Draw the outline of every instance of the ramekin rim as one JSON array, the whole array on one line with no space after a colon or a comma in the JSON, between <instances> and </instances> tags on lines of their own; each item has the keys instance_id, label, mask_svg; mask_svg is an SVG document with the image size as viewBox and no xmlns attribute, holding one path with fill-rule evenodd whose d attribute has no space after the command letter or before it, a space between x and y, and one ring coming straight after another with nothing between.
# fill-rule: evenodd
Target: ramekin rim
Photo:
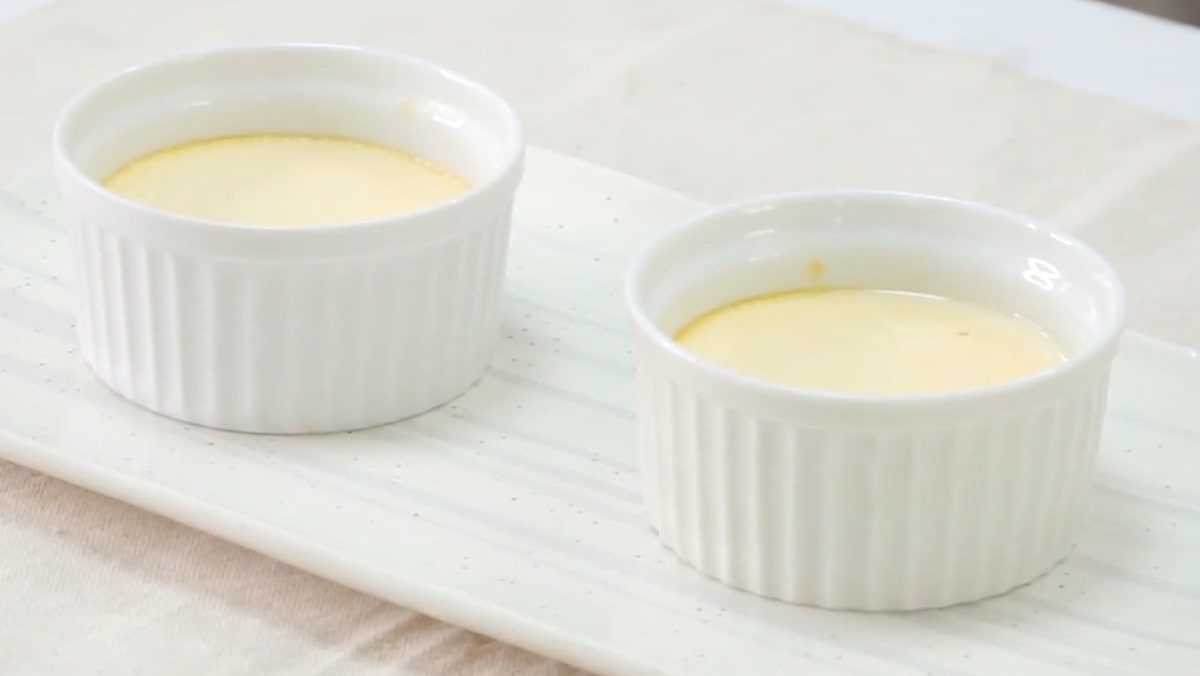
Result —
<instances>
[{"instance_id":1,"label":"ramekin rim","mask_svg":"<svg viewBox=\"0 0 1200 676\"><path fill-rule=\"evenodd\" d=\"M988 204L959 198L896 190L841 188L782 192L749 198L712 208L660 232L644 243L625 268L623 283L625 304L634 326L652 341L655 346L677 364L697 372L711 382L789 403L836 405L877 409L902 410L948 403L962 404L1030 392L1050 385L1086 368L1113 350L1122 332L1127 309L1124 287L1112 265L1092 247L1073 235L1051 227L1032 217ZM1040 235L1053 238L1084 253L1104 275L1112 290L1115 311L1101 334L1091 339L1081 348L1055 367L995 385L942 392L884 395L865 395L790 386L742 374L714 363L686 349L663 331L649 317L643 305L639 276L651 255L674 238L719 217L758 207L815 198L876 199L945 204L984 212L1012 223L1020 222Z\"/></svg>"},{"instance_id":2,"label":"ramekin rim","mask_svg":"<svg viewBox=\"0 0 1200 676\"><path fill-rule=\"evenodd\" d=\"M53 154L58 166L67 171L72 179L101 199L183 229L229 234L242 233L247 235L287 238L311 236L315 233L345 233L398 228L403 228L407 223L466 208L516 184L522 171L525 151L525 142L523 126L513 106L490 87L432 61L406 53L359 45L297 41L274 41L241 43L190 50L136 64L86 86L72 97L57 118L52 135ZM378 218L297 228L229 222L189 216L161 209L126 198L106 188L82 171L64 147L65 128L87 100L122 80L158 70L222 55L263 51L318 51L365 54L370 57L403 61L437 72L441 76L482 94L493 102L503 114L513 134L513 141L501 168L484 181L471 186L467 192L449 200L415 210Z\"/></svg>"}]
</instances>

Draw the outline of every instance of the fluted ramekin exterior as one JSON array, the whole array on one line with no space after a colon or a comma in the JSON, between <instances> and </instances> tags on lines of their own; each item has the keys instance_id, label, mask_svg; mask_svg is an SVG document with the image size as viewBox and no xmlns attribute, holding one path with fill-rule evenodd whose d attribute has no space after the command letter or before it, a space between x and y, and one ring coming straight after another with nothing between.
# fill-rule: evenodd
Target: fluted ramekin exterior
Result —
<instances>
[{"instance_id":1,"label":"fluted ramekin exterior","mask_svg":"<svg viewBox=\"0 0 1200 676\"><path fill-rule=\"evenodd\" d=\"M227 46L135 67L84 91L67 106L54 132L55 167L73 247L79 314L77 323L82 355L102 382L139 405L183 421L245 432L306 433L350 430L394 421L431 409L462 393L483 375L500 332L501 302L513 199L522 174L524 139L515 112L495 92L441 67L409 56L350 46L307 44ZM155 148L203 137L258 133L265 129L353 136L412 150L458 171L473 184L464 195L421 210L368 221L298 228L212 222L143 206L104 189L99 179L118 165Z\"/></svg>"},{"instance_id":2,"label":"fluted ramekin exterior","mask_svg":"<svg viewBox=\"0 0 1200 676\"><path fill-rule=\"evenodd\" d=\"M407 243L353 256L284 261L223 257L157 247L81 213L68 216L74 245L80 311L77 324L82 354L97 376L116 392L153 411L197 424L240 431L290 433L344 430L377 425L426 411L458 395L482 376L499 333L501 293L508 242L510 204L505 203L476 227L460 229L448 238L416 245Z\"/></svg>"},{"instance_id":3,"label":"fluted ramekin exterior","mask_svg":"<svg viewBox=\"0 0 1200 676\"><path fill-rule=\"evenodd\" d=\"M838 609L905 610L945 606L996 595L1033 580L1069 554L1084 520L1105 408L1107 380L1124 316L1124 294L1111 266L1080 241L1021 216L983 205L929 196L850 190L772 195L714 210L661 235L643 248L626 269L625 290L636 339L638 447L647 515L664 544L699 571L732 586L781 600ZM963 297L1036 318L1059 338L1070 355L1051 369L991 387L913 395L860 395L795 388L730 371L682 347L671 335L694 318L732 301L781 290L817 286L880 288ZM805 350L804 336L796 336L792 350Z\"/></svg>"},{"instance_id":4,"label":"fluted ramekin exterior","mask_svg":"<svg viewBox=\"0 0 1200 676\"><path fill-rule=\"evenodd\" d=\"M759 414L716 391L706 392L674 377L653 354L656 346L644 340L639 350L639 450L646 509L663 542L685 562L729 585L781 600L841 609L902 610L944 606L996 595L1035 578L1067 555L1077 538L1084 514L1104 408L1107 375L1103 370L1080 375L1079 381L1052 398L981 419L949 420L938 426L857 427L799 423Z\"/></svg>"}]
</instances>

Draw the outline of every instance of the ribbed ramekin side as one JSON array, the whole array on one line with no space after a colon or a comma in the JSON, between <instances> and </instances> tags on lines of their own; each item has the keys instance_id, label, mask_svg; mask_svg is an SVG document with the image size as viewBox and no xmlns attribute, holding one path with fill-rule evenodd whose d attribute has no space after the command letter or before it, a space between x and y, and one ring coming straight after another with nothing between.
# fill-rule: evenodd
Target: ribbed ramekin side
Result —
<instances>
[{"instance_id":1,"label":"ribbed ramekin side","mask_svg":"<svg viewBox=\"0 0 1200 676\"><path fill-rule=\"evenodd\" d=\"M1105 378L1094 374L1047 405L1004 413L985 420L947 421L944 426L879 430L824 428L765 419L680 384L644 357L639 368L639 389L646 403L639 418L639 439L649 517L665 544L686 562L725 583L769 597L834 608L896 610L943 606L1001 593L1041 575L1069 552L1081 524L1103 409Z\"/></svg>"},{"instance_id":2,"label":"ribbed ramekin side","mask_svg":"<svg viewBox=\"0 0 1200 676\"><path fill-rule=\"evenodd\" d=\"M388 422L430 409L461 393L482 375L499 331L501 290L507 248L510 206L506 204L491 220L456 237L347 257L297 261L219 258L153 247L90 221L73 222L82 353L99 378L118 393L158 413L200 424L243 431L289 433L352 429Z\"/></svg>"}]
</instances>

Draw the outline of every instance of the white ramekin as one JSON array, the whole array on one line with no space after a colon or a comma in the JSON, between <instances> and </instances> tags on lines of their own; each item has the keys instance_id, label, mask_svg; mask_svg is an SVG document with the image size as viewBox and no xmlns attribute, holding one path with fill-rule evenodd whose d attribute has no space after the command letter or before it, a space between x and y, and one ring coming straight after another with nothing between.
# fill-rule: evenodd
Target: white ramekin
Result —
<instances>
[{"instance_id":1,"label":"white ramekin","mask_svg":"<svg viewBox=\"0 0 1200 676\"><path fill-rule=\"evenodd\" d=\"M832 608L894 610L943 606L995 595L1032 580L1068 554L1083 520L1104 408L1107 378L1125 308L1121 286L1109 264L1079 241L1015 214L968 202L896 193L851 191L791 194L750 201L714 211L663 235L646 246L626 271L626 295L635 327L639 390L638 413L640 460L649 519L668 548L707 575L762 596ZM671 336L691 319L726 303L760 294L811 286L900 289L955 297L1022 314L1040 323L1070 349L1070 360L1050 371L998 386L946 394L911 396L854 396L785 387L729 372L681 348Z\"/></svg>"},{"instance_id":2,"label":"white ramekin","mask_svg":"<svg viewBox=\"0 0 1200 676\"><path fill-rule=\"evenodd\" d=\"M251 432L294 433L346 430L384 423L425 411L459 395L482 375L499 332L501 299L512 199L521 174L524 140L515 112L495 93L450 71L412 57L345 46L286 44L224 48L172 58L129 70L84 91L65 109L54 134L56 169L73 246L80 308L78 331L84 358L101 380L117 392L156 412L202 425ZM255 133L301 133L350 137L409 150L463 175L474 188L458 199L420 211L373 221L313 228L286 228L216 223L168 213L120 198L97 182L125 162L159 148L195 139Z\"/></svg>"}]
</instances>

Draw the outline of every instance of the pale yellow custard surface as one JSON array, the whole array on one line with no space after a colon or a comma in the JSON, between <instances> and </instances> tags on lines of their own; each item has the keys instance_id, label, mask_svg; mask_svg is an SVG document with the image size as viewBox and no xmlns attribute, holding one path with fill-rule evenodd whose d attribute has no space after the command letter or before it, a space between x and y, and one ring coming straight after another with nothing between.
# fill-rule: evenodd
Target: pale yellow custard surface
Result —
<instances>
[{"instance_id":1,"label":"pale yellow custard surface","mask_svg":"<svg viewBox=\"0 0 1200 676\"><path fill-rule=\"evenodd\" d=\"M227 223L267 226L320 226L371 220L406 213L447 201L469 190L466 181L427 160L399 150L345 138L293 135L253 135L209 139L162 149L127 163L103 181L105 187L125 198L177 214Z\"/></svg>"},{"instance_id":2,"label":"pale yellow custard surface","mask_svg":"<svg viewBox=\"0 0 1200 676\"><path fill-rule=\"evenodd\" d=\"M678 333L675 340L698 355L735 372L794 387L855 394L898 395L955 391L996 385L1054 367L1066 358L1059 344L1034 322L981 305L934 296L882 290L854 289L806 289L749 299L716 310L693 321Z\"/></svg>"}]
</instances>

